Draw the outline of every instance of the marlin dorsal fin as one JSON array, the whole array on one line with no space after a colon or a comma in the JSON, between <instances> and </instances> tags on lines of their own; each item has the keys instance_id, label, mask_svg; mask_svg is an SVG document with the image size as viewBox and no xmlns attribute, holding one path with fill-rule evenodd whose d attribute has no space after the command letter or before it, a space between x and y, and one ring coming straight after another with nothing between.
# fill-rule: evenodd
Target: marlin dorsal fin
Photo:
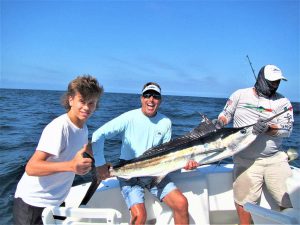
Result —
<instances>
[{"instance_id":1,"label":"marlin dorsal fin","mask_svg":"<svg viewBox=\"0 0 300 225\"><path fill-rule=\"evenodd\" d=\"M189 132L182 136L174 139L166 143L160 145L156 147L151 148L146 151L140 156L135 160L138 160L143 159L167 153L168 152L175 151L181 147L187 144L191 144L194 141L215 131L216 131L216 129L214 125L205 115L201 115L203 119L203 121L195 128Z\"/></svg>"}]
</instances>

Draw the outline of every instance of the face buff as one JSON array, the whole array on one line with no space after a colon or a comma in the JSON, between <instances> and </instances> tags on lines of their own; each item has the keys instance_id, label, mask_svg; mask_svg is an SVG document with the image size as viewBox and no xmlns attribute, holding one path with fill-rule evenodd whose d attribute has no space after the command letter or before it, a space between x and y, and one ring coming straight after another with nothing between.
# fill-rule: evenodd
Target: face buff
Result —
<instances>
[{"instance_id":1,"label":"face buff","mask_svg":"<svg viewBox=\"0 0 300 225\"><path fill-rule=\"evenodd\" d=\"M259 72L255 85L256 86L254 86L259 96L265 97L268 98L272 96L276 93L277 90L279 85L277 83L275 86L274 82L268 81L270 80L265 79L264 72L264 68L266 67L263 67Z\"/></svg>"}]
</instances>

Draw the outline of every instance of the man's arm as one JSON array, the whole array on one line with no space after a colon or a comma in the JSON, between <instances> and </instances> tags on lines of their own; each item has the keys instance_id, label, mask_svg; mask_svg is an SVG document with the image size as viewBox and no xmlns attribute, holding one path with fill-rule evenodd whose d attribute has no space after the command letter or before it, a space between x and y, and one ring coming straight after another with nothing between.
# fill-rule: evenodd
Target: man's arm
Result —
<instances>
[{"instance_id":1,"label":"man's arm","mask_svg":"<svg viewBox=\"0 0 300 225\"><path fill-rule=\"evenodd\" d=\"M286 112L278 117L276 121L272 121L268 124L269 126L269 128L266 133L272 136L283 137L289 137L292 131L294 119L293 116L293 110L290 102L286 99L286 104L285 104L277 111L282 111L287 108L292 110L290 110L286 111Z\"/></svg>"},{"instance_id":2,"label":"man's arm","mask_svg":"<svg viewBox=\"0 0 300 225\"><path fill-rule=\"evenodd\" d=\"M103 180L110 177L109 170L111 166L110 164L107 164L104 155L104 144L106 139L110 139L115 136L121 133L125 130L127 118L126 113L123 114L111 120L95 131L92 136L92 146L95 162L95 164L97 172L97 176L99 180Z\"/></svg>"},{"instance_id":3,"label":"man's arm","mask_svg":"<svg viewBox=\"0 0 300 225\"><path fill-rule=\"evenodd\" d=\"M91 168L91 166L92 160L88 158L83 158L83 152L89 151L88 145L84 145L84 147L79 151L77 153L73 159L69 161L61 162L55 162L47 161L47 159L52 155L44 151L36 150L33 155L28 162L25 169L26 173L30 176L44 176L53 174L59 172L73 172L79 175L83 175L89 172Z\"/></svg>"},{"instance_id":4,"label":"man's arm","mask_svg":"<svg viewBox=\"0 0 300 225\"><path fill-rule=\"evenodd\" d=\"M122 114L106 123L95 131L92 135L92 141L91 141L95 162L96 167L106 164L106 161L104 155L104 147L105 141L106 139L110 139L123 132L125 128L126 124L126 118L125 114Z\"/></svg>"}]
</instances>

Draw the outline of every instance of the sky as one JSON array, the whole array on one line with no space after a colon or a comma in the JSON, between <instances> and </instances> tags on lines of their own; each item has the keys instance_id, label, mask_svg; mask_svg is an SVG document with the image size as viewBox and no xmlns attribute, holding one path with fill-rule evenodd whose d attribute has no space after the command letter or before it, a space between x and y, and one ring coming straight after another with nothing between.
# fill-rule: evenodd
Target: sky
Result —
<instances>
[{"instance_id":1,"label":"sky","mask_svg":"<svg viewBox=\"0 0 300 225\"><path fill-rule=\"evenodd\" d=\"M255 81L252 66L256 75L265 64L274 64L280 68L288 81L281 83L278 91L293 101L300 102L300 62L299 58L300 4L300 0L205 0L118 0L70 1L41 0L29 1L1 0L1 68L0 88L65 90L69 82L78 75L89 74L96 77L103 86L106 92L129 93L139 93L146 82L153 81L160 84L164 95L176 95L226 98L237 89L254 86ZM250 66L247 55L251 62Z\"/></svg>"}]
</instances>

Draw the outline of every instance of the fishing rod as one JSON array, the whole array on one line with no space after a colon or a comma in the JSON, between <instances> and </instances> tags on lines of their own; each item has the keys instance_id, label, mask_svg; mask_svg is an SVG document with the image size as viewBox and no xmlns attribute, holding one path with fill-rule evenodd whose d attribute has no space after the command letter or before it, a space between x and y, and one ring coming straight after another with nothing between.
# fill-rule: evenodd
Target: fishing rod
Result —
<instances>
[{"instance_id":1,"label":"fishing rod","mask_svg":"<svg viewBox=\"0 0 300 225\"><path fill-rule=\"evenodd\" d=\"M97 189L99 185L101 182L102 181L97 178L97 172L95 164L95 160L93 156L86 152L84 152L83 155L84 158L88 158L92 159L92 170L91 168L92 181L90 186L80 204L81 205L86 205L89 201Z\"/></svg>"},{"instance_id":2,"label":"fishing rod","mask_svg":"<svg viewBox=\"0 0 300 225\"><path fill-rule=\"evenodd\" d=\"M290 110L291 111L292 110L292 106L290 107L285 107L284 110L277 114L265 120L265 122L268 122L281 115L286 112Z\"/></svg>"},{"instance_id":3,"label":"fishing rod","mask_svg":"<svg viewBox=\"0 0 300 225\"><path fill-rule=\"evenodd\" d=\"M257 80L254 69L253 70L252 64L248 55L246 55L247 58L253 73L255 80Z\"/></svg>"},{"instance_id":4,"label":"fishing rod","mask_svg":"<svg viewBox=\"0 0 300 225\"><path fill-rule=\"evenodd\" d=\"M270 117L266 119L264 119L264 122L267 122L265 123L269 122L275 118L279 116L288 111L292 111L293 107L291 106L289 107L285 107L282 111L277 114L274 114L276 115ZM253 126L257 123L252 124L245 127L248 127Z\"/></svg>"}]
</instances>

